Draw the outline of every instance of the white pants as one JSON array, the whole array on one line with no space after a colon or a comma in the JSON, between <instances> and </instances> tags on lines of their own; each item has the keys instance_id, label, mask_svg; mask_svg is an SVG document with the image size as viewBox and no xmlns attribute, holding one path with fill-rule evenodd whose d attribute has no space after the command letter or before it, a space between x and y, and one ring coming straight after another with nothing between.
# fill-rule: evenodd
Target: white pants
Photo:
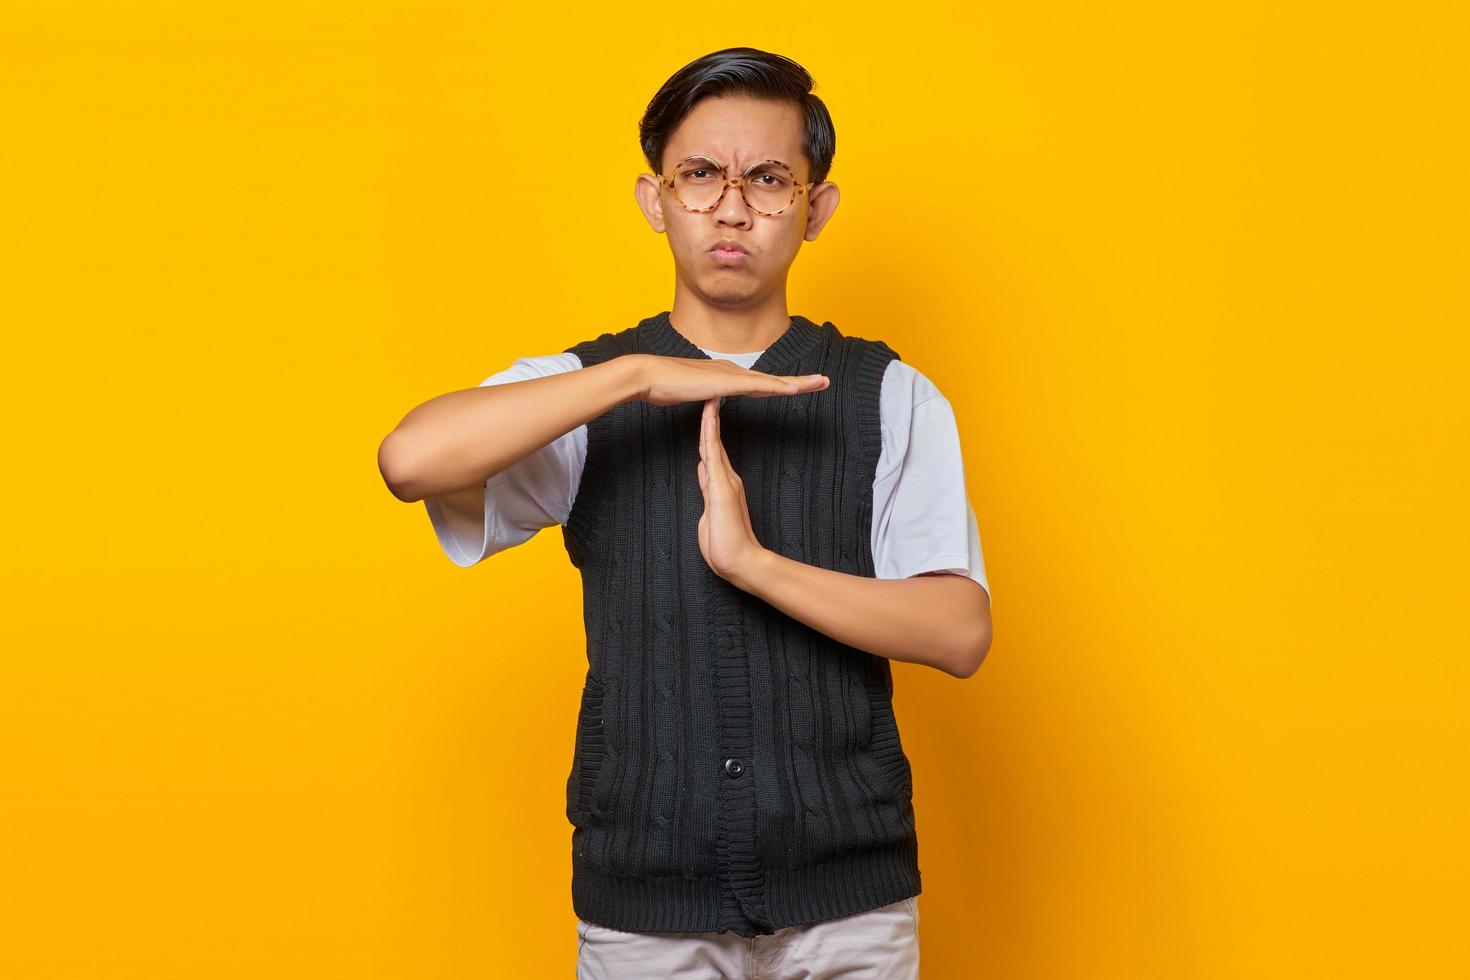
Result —
<instances>
[{"instance_id":1,"label":"white pants","mask_svg":"<svg viewBox=\"0 0 1470 980\"><path fill-rule=\"evenodd\" d=\"M850 980L918 980L919 949L917 895L864 913L833 920L779 929L773 934L744 938L732 932L637 933L615 930L578 919L579 948L576 977L580 980L661 980L668 977L707 980L822 980L839 977Z\"/></svg>"}]
</instances>

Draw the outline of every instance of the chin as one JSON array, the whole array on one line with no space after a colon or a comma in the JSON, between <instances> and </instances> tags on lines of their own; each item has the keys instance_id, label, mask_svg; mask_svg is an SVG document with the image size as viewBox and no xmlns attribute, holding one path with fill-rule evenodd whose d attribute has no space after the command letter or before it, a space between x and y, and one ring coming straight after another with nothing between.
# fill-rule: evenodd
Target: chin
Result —
<instances>
[{"instance_id":1,"label":"chin","mask_svg":"<svg viewBox=\"0 0 1470 980\"><path fill-rule=\"evenodd\" d=\"M701 290L712 303L719 304L740 304L753 298L759 294L760 290L752 283L720 281L702 283Z\"/></svg>"}]
</instances>

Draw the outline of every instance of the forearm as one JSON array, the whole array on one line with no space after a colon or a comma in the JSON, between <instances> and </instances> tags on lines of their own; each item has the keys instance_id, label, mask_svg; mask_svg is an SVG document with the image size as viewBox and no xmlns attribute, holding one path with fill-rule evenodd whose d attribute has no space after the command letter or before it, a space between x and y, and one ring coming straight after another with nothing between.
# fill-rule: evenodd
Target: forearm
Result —
<instances>
[{"instance_id":1,"label":"forearm","mask_svg":"<svg viewBox=\"0 0 1470 980\"><path fill-rule=\"evenodd\" d=\"M820 568L762 549L748 567L730 581L811 627L843 643L890 659L929 665L957 677L968 677L979 667L990 647L991 627L988 596L976 581L954 574L926 575L902 579L877 579Z\"/></svg>"},{"instance_id":2,"label":"forearm","mask_svg":"<svg viewBox=\"0 0 1470 980\"><path fill-rule=\"evenodd\" d=\"M643 380L640 355L627 355L581 369L523 381L484 386L443 394L413 409L383 441L378 454L379 468L393 495L406 502L440 496L480 484L568 432L620 404L641 397Z\"/></svg>"}]
</instances>

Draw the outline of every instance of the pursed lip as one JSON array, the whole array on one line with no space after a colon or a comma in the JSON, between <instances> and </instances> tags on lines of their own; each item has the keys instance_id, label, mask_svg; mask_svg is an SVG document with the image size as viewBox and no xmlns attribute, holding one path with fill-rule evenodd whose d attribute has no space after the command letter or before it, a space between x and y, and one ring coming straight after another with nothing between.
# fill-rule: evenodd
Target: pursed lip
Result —
<instances>
[{"instance_id":1,"label":"pursed lip","mask_svg":"<svg viewBox=\"0 0 1470 980\"><path fill-rule=\"evenodd\" d=\"M709 250L710 252L723 251L737 251L748 255L747 250L738 242L731 240L722 240L713 244Z\"/></svg>"}]
</instances>

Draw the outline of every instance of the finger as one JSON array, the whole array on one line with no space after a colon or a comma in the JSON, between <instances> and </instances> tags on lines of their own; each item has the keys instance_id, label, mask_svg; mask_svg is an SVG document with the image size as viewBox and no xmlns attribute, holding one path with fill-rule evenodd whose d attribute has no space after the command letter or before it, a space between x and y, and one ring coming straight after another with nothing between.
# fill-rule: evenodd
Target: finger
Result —
<instances>
[{"instance_id":1,"label":"finger","mask_svg":"<svg viewBox=\"0 0 1470 980\"><path fill-rule=\"evenodd\" d=\"M714 460L717 473L725 482L726 486L733 486L733 468L722 440L722 424L720 414L716 411L712 416L712 431L711 452Z\"/></svg>"},{"instance_id":2,"label":"finger","mask_svg":"<svg viewBox=\"0 0 1470 980\"><path fill-rule=\"evenodd\" d=\"M826 383L830 377L821 373L816 373L800 375L778 375L761 372L749 371L747 373L754 376L778 382L796 384L802 387L820 385Z\"/></svg>"},{"instance_id":3,"label":"finger","mask_svg":"<svg viewBox=\"0 0 1470 980\"><path fill-rule=\"evenodd\" d=\"M703 405L701 411L700 430L698 442L698 450L701 461L707 457L706 446L705 431L707 427L709 411L707 400Z\"/></svg>"},{"instance_id":4,"label":"finger","mask_svg":"<svg viewBox=\"0 0 1470 980\"><path fill-rule=\"evenodd\" d=\"M701 440L703 460L707 470L710 493L709 501L714 502L720 500L719 486L724 477L717 456L715 430L718 414L712 408L712 402L707 402L702 417Z\"/></svg>"},{"instance_id":5,"label":"finger","mask_svg":"<svg viewBox=\"0 0 1470 980\"><path fill-rule=\"evenodd\" d=\"M823 374L800 376L770 376L770 383L756 390L749 391L745 393L758 397L769 397L779 395L788 395L823 390L830 384L830 379Z\"/></svg>"},{"instance_id":6,"label":"finger","mask_svg":"<svg viewBox=\"0 0 1470 980\"><path fill-rule=\"evenodd\" d=\"M707 406L705 414L705 422L702 436L704 444L706 465L710 468L711 477L723 477L719 464L718 438L718 430L719 414L717 408Z\"/></svg>"},{"instance_id":7,"label":"finger","mask_svg":"<svg viewBox=\"0 0 1470 980\"><path fill-rule=\"evenodd\" d=\"M705 399L702 405L701 416L701 429L700 440L702 449L707 449L708 445L706 438L706 428L710 423L712 419L718 417L718 411L721 398L717 397Z\"/></svg>"},{"instance_id":8,"label":"finger","mask_svg":"<svg viewBox=\"0 0 1470 980\"><path fill-rule=\"evenodd\" d=\"M729 459L720 434L720 418L717 413L714 418L715 433L714 438L714 448L718 463L726 478L732 487L738 488L740 484L740 478Z\"/></svg>"}]
</instances>

